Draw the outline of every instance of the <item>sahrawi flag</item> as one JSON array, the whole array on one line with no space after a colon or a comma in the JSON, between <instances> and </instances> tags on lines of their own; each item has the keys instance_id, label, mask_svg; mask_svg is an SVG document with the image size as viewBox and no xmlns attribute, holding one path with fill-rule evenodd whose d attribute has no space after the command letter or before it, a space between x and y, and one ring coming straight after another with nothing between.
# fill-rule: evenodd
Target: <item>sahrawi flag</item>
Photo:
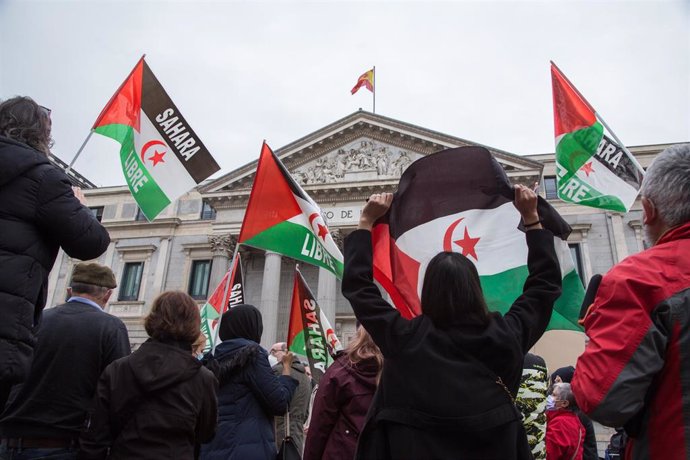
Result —
<instances>
[{"instance_id":1,"label":"sahrawi flag","mask_svg":"<svg viewBox=\"0 0 690 460\"><path fill-rule=\"evenodd\" d=\"M403 173L390 210L373 228L374 260L374 277L389 293L395 305L404 317L410 318L421 314L420 297L424 273L429 262L438 252L447 251L460 252L476 265L489 310L505 313L521 293L528 274L527 263L527 248L525 234L518 229L522 218L513 204L514 192L503 169L484 147L462 147L433 154L416 161ZM548 203L540 198L538 209L545 226L553 232L563 280L562 296L556 302L549 329L581 330L577 323L578 315L584 294L583 286L576 272L566 240L571 229Z\"/></svg>"},{"instance_id":2,"label":"sahrawi flag","mask_svg":"<svg viewBox=\"0 0 690 460\"><path fill-rule=\"evenodd\" d=\"M220 318L226 311L234 306L245 303L245 292L243 275L240 254L237 252L230 270L225 275L205 304L200 308L201 320L201 330L206 338L205 352L214 349L218 342L218 330Z\"/></svg>"},{"instance_id":3,"label":"sahrawi flag","mask_svg":"<svg viewBox=\"0 0 690 460\"><path fill-rule=\"evenodd\" d=\"M312 371L312 376L317 384L325 371L332 362L331 354L342 350L342 346L328 320L318 305L311 291L297 267L295 273L288 336L288 348L291 352L307 357Z\"/></svg>"},{"instance_id":4,"label":"sahrawi flag","mask_svg":"<svg viewBox=\"0 0 690 460\"><path fill-rule=\"evenodd\" d=\"M343 257L327 227L319 207L293 179L285 167L264 142L251 193L239 237L239 243L274 252L324 268L334 273L338 278L342 278L343 268Z\"/></svg>"},{"instance_id":5,"label":"sahrawi flag","mask_svg":"<svg viewBox=\"0 0 690 460\"><path fill-rule=\"evenodd\" d=\"M122 167L128 187L141 210L148 220L152 220L169 204L220 169L216 162L186 121L142 58L102 111L92 128L95 132L114 139L121 144L120 157Z\"/></svg>"},{"instance_id":6,"label":"sahrawi flag","mask_svg":"<svg viewBox=\"0 0 690 460\"><path fill-rule=\"evenodd\" d=\"M604 134L604 128L597 114L593 109L555 65L551 62L551 68L553 95L558 195L562 200L582 205L626 213L633 204L638 194L644 173L636 161L623 146L619 145Z\"/></svg>"}]
</instances>

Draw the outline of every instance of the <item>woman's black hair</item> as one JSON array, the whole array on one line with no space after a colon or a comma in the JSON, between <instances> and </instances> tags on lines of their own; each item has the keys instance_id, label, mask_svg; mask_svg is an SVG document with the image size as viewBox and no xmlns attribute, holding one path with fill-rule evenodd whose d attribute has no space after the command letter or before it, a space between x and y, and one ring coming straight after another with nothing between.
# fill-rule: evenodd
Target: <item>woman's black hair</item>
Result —
<instances>
[{"instance_id":1,"label":"woman's black hair","mask_svg":"<svg viewBox=\"0 0 690 460\"><path fill-rule=\"evenodd\" d=\"M490 319L488 309L485 301L476 267L469 259L460 254L452 252L440 252L429 263L425 273L421 297L421 306L423 314L430 317L435 326L442 329L454 324L468 324L487 325Z\"/></svg>"}]
</instances>

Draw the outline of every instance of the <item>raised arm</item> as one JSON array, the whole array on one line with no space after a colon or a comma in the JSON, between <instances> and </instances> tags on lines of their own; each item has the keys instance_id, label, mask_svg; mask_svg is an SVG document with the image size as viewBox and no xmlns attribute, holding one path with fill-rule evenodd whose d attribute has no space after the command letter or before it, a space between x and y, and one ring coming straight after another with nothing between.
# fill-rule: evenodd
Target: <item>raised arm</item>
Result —
<instances>
[{"instance_id":1,"label":"raised arm","mask_svg":"<svg viewBox=\"0 0 690 460\"><path fill-rule=\"evenodd\" d=\"M289 404L298 385L298 381L289 375L292 359L292 353L285 353L283 360L283 375L276 377L271 369L266 352L262 348L255 358L255 364L248 374L248 378L252 392L266 412L272 415L284 415L288 409Z\"/></svg>"},{"instance_id":2,"label":"raised arm","mask_svg":"<svg viewBox=\"0 0 690 460\"><path fill-rule=\"evenodd\" d=\"M517 335L520 341L523 353L527 352L543 334L550 320L554 303L561 293L562 280L560 271L560 267L554 246L554 238L551 232L542 228L537 210L537 198L535 193L526 187L519 185L515 185L515 206L521 214L526 232L526 237L528 248L528 257L527 264L529 273L524 285L522 295L514 302L505 318Z\"/></svg>"},{"instance_id":3,"label":"raised arm","mask_svg":"<svg viewBox=\"0 0 690 460\"><path fill-rule=\"evenodd\" d=\"M401 348L411 335L414 329L415 321L409 321L402 317L399 312L383 299L379 290L373 281L373 255L371 230L375 221L386 213L392 202L393 195L389 193L372 195L362 211L358 229L346 238L344 256L345 263L342 290L343 294L349 301L356 316L381 350L384 356L389 357Z\"/></svg>"}]
</instances>

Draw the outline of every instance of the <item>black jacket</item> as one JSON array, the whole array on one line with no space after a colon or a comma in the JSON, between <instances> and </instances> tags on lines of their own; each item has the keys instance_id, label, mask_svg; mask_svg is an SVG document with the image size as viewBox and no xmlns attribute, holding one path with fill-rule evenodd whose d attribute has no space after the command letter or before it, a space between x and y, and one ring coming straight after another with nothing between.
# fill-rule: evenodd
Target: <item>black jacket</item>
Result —
<instances>
[{"instance_id":1,"label":"black jacket","mask_svg":"<svg viewBox=\"0 0 690 460\"><path fill-rule=\"evenodd\" d=\"M364 432L360 435L357 458L474 459L500 459L531 458L520 416L505 388L495 382L500 376L514 398L520 381L524 356L544 332L550 319L554 302L561 293L561 275L551 232L544 230L527 231L529 275L524 286L524 291L505 316L493 313L488 326L459 325L440 330L424 314L407 321L383 299L372 278L372 247L370 231L358 230L347 237L345 247L345 268L342 289L352 306L357 318L370 334L384 355L383 373Z\"/></svg>"},{"instance_id":2,"label":"black jacket","mask_svg":"<svg viewBox=\"0 0 690 460\"><path fill-rule=\"evenodd\" d=\"M121 320L91 305L75 301L46 310L38 334L38 339L30 373L23 385L16 385L0 421L0 432L3 437L65 438L77 439L91 404L98 379L105 367L115 360L130 354L130 346L126 327Z\"/></svg>"},{"instance_id":3,"label":"black jacket","mask_svg":"<svg viewBox=\"0 0 690 460\"><path fill-rule=\"evenodd\" d=\"M194 459L196 445L212 438L217 424L217 381L211 372L191 355L191 344L163 343L150 339L131 355L114 362L106 368L99 380L94 401L94 408L87 426L80 439L80 459L177 459Z\"/></svg>"},{"instance_id":4,"label":"black jacket","mask_svg":"<svg viewBox=\"0 0 690 460\"><path fill-rule=\"evenodd\" d=\"M35 340L34 328L39 322L46 301L48 275L53 266L58 251L61 246L70 257L85 260L97 258L105 251L110 241L108 232L95 218L90 210L82 205L74 195L68 178L61 170L52 164L44 154L16 141L0 136L0 318L0 384L18 383L24 380L29 372Z\"/></svg>"}]
</instances>

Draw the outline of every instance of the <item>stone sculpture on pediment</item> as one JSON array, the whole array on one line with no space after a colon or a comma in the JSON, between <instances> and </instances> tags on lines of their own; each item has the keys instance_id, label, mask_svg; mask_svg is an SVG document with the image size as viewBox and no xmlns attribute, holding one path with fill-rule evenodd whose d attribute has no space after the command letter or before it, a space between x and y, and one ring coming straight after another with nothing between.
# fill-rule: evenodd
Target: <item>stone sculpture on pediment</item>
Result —
<instances>
[{"instance_id":1,"label":"stone sculpture on pediment","mask_svg":"<svg viewBox=\"0 0 690 460\"><path fill-rule=\"evenodd\" d=\"M331 183L341 181L353 181L394 177L399 177L402 173L419 155L403 150L399 150L394 153L389 146L377 144L374 140L361 140L339 149L318 159L313 163L301 167L293 172L293 176L298 183L307 185Z\"/></svg>"}]
</instances>

